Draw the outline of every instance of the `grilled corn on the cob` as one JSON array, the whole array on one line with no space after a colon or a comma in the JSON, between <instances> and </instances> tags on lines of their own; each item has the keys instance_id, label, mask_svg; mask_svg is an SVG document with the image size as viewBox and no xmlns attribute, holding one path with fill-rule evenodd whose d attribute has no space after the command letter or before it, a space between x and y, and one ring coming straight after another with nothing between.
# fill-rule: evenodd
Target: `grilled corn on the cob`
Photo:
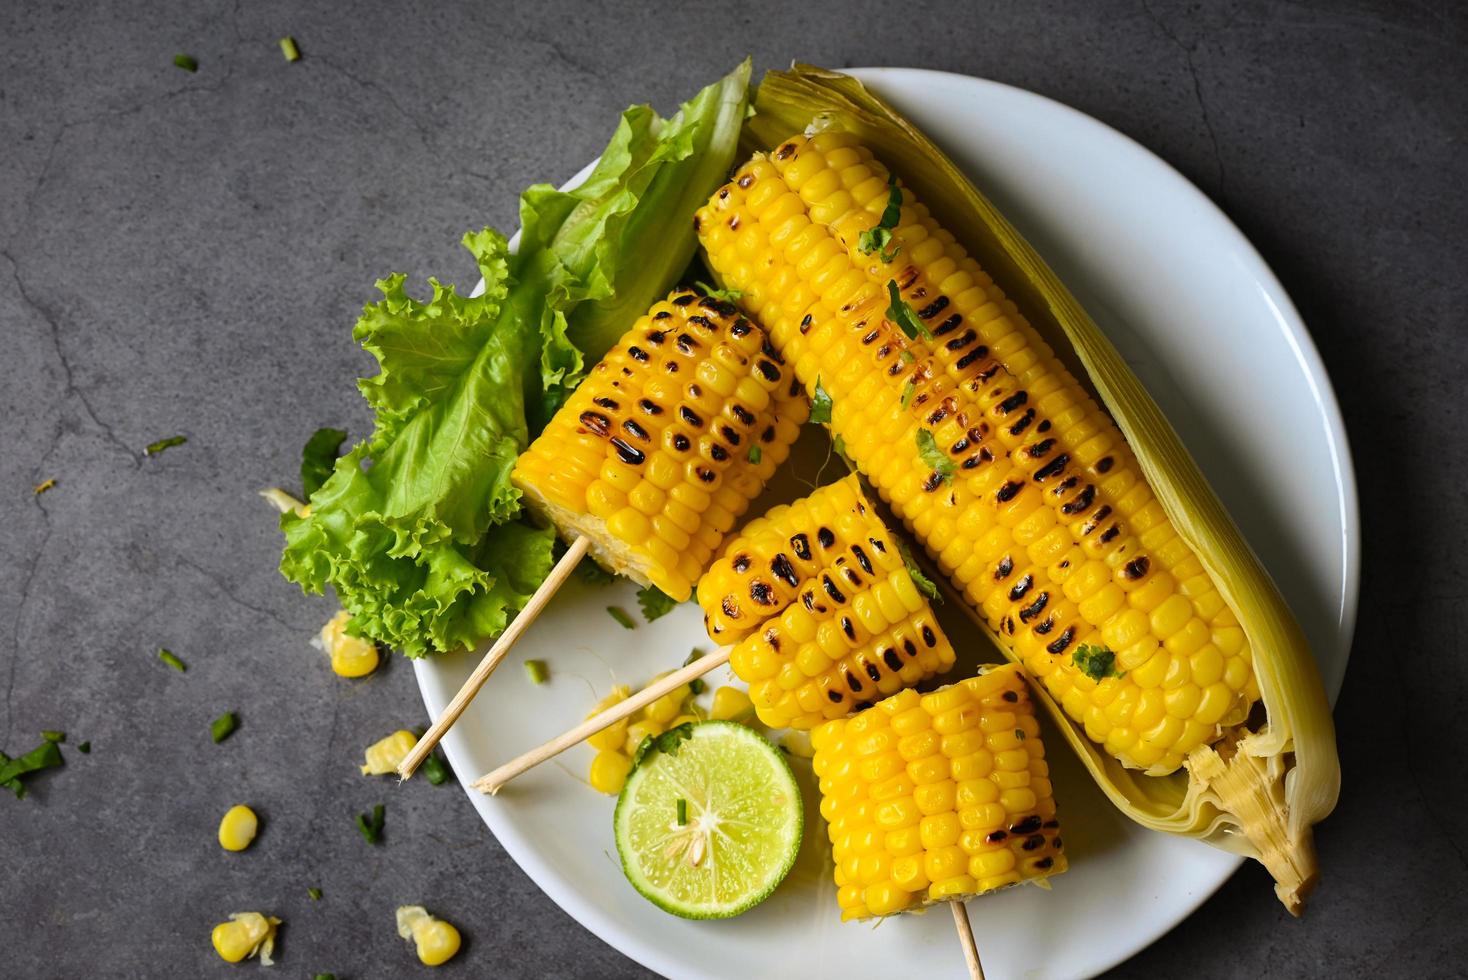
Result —
<instances>
[{"instance_id":1,"label":"grilled corn on the cob","mask_svg":"<svg viewBox=\"0 0 1468 980\"><path fill-rule=\"evenodd\" d=\"M788 452L808 411L804 395L761 330L730 303L677 290L651 308L593 370L518 461L511 477L530 507L568 536L587 536L592 557L607 568L683 601L726 535Z\"/></svg>"},{"instance_id":2,"label":"grilled corn on the cob","mask_svg":"<svg viewBox=\"0 0 1468 980\"><path fill-rule=\"evenodd\" d=\"M735 644L729 665L746 682L759 719L769 726L808 729L948 669L955 657L925 598L917 591L898 549L853 475L818 490L794 504L779 506L744 527L699 582L698 595L712 639Z\"/></svg>"},{"instance_id":3,"label":"grilled corn on the cob","mask_svg":"<svg viewBox=\"0 0 1468 980\"><path fill-rule=\"evenodd\" d=\"M822 816L828 821L842 920L888 915L933 902L959 900L1060 873L1067 867L1039 728L1021 670L1007 664L925 695L907 689L850 718L830 721L813 730L814 770L820 781Z\"/></svg>"},{"instance_id":4,"label":"grilled corn on the cob","mask_svg":"<svg viewBox=\"0 0 1468 980\"><path fill-rule=\"evenodd\" d=\"M698 215L700 234L712 265L769 328L776 344L810 390L819 383L832 400L832 425L850 456L972 604L1088 735L1130 766L1165 775L1244 717L1259 694L1244 633L1199 560L1171 525L1117 428L971 257L881 165L847 133L798 136L745 165ZM894 192L903 203L887 249L863 253L862 234L876 225Z\"/></svg>"}]
</instances>

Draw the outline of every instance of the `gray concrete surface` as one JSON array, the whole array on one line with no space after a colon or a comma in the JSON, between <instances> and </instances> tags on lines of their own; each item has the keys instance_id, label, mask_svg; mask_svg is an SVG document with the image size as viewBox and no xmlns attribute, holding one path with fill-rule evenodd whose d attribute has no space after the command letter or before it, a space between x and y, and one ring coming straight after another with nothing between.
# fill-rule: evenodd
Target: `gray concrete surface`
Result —
<instances>
[{"instance_id":1,"label":"gray concrete surface","mask_svg":"<svg viewBox=\"0 0 1468 980\"><path fill-rule=\"evenodd\" d=\"M222 976L205 937L222 910L268 905L287 918L282 976L392 977L413 972L382 920L385 895L406 889L462 924L469 944L447 975L630 977L646 974L564 916L508 859L455 789L416 784L390 794L387 846L367 851L349 821L388 792L342 764L389 726L420 721L421 705L406 663L350 686L312 665L303 640L330 609L277 577L278 538L253 491L292 478L304 434L325 423L364 433L368 416L349 379L369 367L348 331L376 276L393 270L463 279L471 270L457 238L485 221L512 227L514 194L530 181L564 179L599 148L621 107L645 99L665 109L749 51L761 69L799 58L829 65L908 64L979 74L1035 90L1091 113L1161 153L1221 204L1260 248L1304 312L1340 394L1360 468L1366 559L1360 628L1338 713L1345 786L1338 810L1317 835L1327 878L1304 922L1291 921L1270 898L1262 871L1247 867L1181 927L1116 972L1125 977L1461 976L1468 961L1465 763L1465 422L1465 33L1468 17L1453 3L965 3L683 3L670 6L367 2L349 5L164 1L104 4L12 2L0 6L0 747L18 754L51 727L94 746L36 782L29 800L0 797L0 975L14 977ZM266 830L247 860L222 854L211 840L224 803L257 802ZM232 707L244 723L228 743L209 744L207 721ZM189 443L143 460L144 444L181 431ZM304 59L288 66L275 46L283 33L297 37ZM152 659L161 644L188 659L182 676ZM197 75L171 66L180 50L198 57ZM60 483L40 498L30 488L49 476Z\"/></svg>"}]
</instances>

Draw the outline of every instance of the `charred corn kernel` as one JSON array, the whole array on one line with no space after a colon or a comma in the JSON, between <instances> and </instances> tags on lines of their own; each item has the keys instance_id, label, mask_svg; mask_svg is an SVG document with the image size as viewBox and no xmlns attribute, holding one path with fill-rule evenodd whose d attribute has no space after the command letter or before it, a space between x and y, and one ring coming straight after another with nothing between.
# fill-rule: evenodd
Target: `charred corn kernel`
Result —
<instances>
[{"instance_id":1,"label":"charred corn kernel","mask_svg":"<svg viewBox=\"0 0 1468 980\"><path fill-rule=\"evenodd\" d=\"M229 921L216 925L211 933L211 942L219 957L229 963L237 963L249 957L258 956L262 964L268 966L273 965L273 944L281 919L256 912L231 913Z\"/></svg>"},{"instance_id":2,"label":"charred corn kernel","mask_svg":"<svg viewBox=\"0 0 1468 980\"><path fill-rule=\"evenodd\" d=\"M460 949L461 939L459 932L452 924L430 915L423 906L403 906L396 910L397 931L402 939L413 941L419 961L430 967L441 965L454 957Z\"/></svg>"},{"instance_id":3,"label":"charred corn kernel","mask_svg":"<svg viewBox=\"0 0 1468 980\"><path fill-rule=\"evenodd\" d=\"M623 719L589 737L585 742L594 749L610 751L621 749L627 739L628 719ZM599 713L612 707L621 702L631 695L631 688L627 685L617 685L592 708L586 715L588 719Z\"/></svg>"},{"instance_id":4,"label":"charred corn kernel","mask_svg":"<svg viewBox=\"0 0 1468 980\"><path fill-rule=\"evenodd\" d=\"M917 591L895 543L852 475L748 523L701 578L697 593L711 638L734 645L730 666L749 686L749 698L760 721L770 727L808 729L948 669L955 655L926 601Z\"/></svg>"},{"instance_id":5,"label":"charred corn kernel","mask_svg":"<svg viewBox=\"0 0 1468 980\"><path fill-rule=\"evenodd\" d=\"M591 542L590 555L603 566L683 601L729 530L786 456L809 411L803 391L759 327L741 314L734 304L677 290L651 308L590 373L517 462L511 477L528 506L569 537L584 536Z\"/></svg>"},{"instance_id":6,"label":"charred corn kernel","mask_svg":"<svg viewBox=\"0 0 1468 980\"><path fill-rule=\"evenodd\" d=\"M411 731L399 730L371 745L365 751L365 763L360 767L362 775L385 775L395 773L404 758L417 744L417 736Z\"/></svg>"},{"instance_id":7,"label":"charred corn kernel","mask_svg":"<svg viewBox=\"0 0 1468 980\"><path fill-rule=\"evenodd\" d=\"M351 618L347 611L342 610L323 626L316 644L329 655L333 672L340 676L354 678L371 674L379 665L380 657L377 645L371 640L349 635L344 631Z\"/></svg>"},{"instance_id":8,"label":"charred corn kernel","mask_svg":"<svg viewBox=\"0 0 1468 980\"><path fill-rule=\"evenodd\" d=\"M754 707L746 690L731 686L721 686L715 690L709 716L716 720L746 721L754 714Z\"/></svg>"},{"instance_id":9,"label":"charred corn kernel","mask_svg":"<svg viewBox=\"0 0 1468 980\"><path fill-rule=\"evenodd\" d=\"M597 753L591 764L588 778L591 786L599 792L609 795L617 795L621 790L631 769L631 758L622 752L613 750L602 750Z\"/></svg>"},{"instance_id":10,"label":"charred corn kernel","mask_svg":"<svg viewBox=\"0 0 1468 980\"><path fill-rule=\"evenodd\" d=\"M242 804L231 807L223 816L218 831L218 839L220 846L226 850L236 852L244 850L253 842L258 830L258 817L248 806Z\"/></svg>"},{"instance_id":11,"label":"charred corn kernel","mask_svg":"<svg viewBox=\"0 0 1468 980\"><path fill-rule=\"evenodd\" d=\"M1110 747L1124 764L1160 774L1175 770L1189 752L1219 736L1206 717L1245 716L1255 696L1251 651L1241 634L1220 643L1218 616L1232 615L1212 579L1161 509L1120 431L989 277L900 181L901 218L889 244L900 251L891 263L860 251L861 234L878 223L889 197L888 170L849 134L833 131L790 138L769 155L756 155L697 214L699 232L709 265L725 285L739 290L808 391L819 385L832 398L831 432L843 439L846 453L995 631L1010 658L1027 666L1090 737ZM1192 709L1184 725L1157 730L1128 715L1143 690L1180 688L1187 678L1169 669L1188 662L1211 642L1224 663L1204 659L1205 674L1227 690L1204 698L1174 696L1173 710ZM1109 687L1097 686L1073 659L1081 644L1104 644L1136 663ZM891 283L928 332L909 337L887 317ZM710 626L731 628L765 618L750 608L751 596L729 589L735 615L710 614ZM1143 643L1157 650L1158 666L1141 669ZM751 567L747 583L770 582L767 568ZM1111 738L1115 732L1153 731L1154 739ZM1133 693L1113 710L1119 688Z\"/></svg>"},{"instance_id":12,"label":"charred corn kernel","mask_svg":"<svg viewBox=\"0 0 1468 980\"><path fill-rule=\"evenodd\" d=\"M1047 767L1022 669L1009 663L925 695L907 689L850 718L829 721L813 730L814 762L838 874L838 902L845 920L884 915L954 898L963 899L1025 881L1037 881L1067 869ZM1007 772L993 768L985 741L1003 735L1020 745L1018 765ZM905 773L893 779L882 762L890 756L907 763ZM951 735L937 735L938 718L960 719L961 725ZM859 857L855 876L843 867L855 852ZM928 717L931 728L918 729L913 713ZM885 863L887 874L874 876L860 873ZM900 737L895 729L898 723L916 732ZM892 756L894 743L912 751ZM960 776L965 770L984 774Z\"/></svg>"}]
</instances>

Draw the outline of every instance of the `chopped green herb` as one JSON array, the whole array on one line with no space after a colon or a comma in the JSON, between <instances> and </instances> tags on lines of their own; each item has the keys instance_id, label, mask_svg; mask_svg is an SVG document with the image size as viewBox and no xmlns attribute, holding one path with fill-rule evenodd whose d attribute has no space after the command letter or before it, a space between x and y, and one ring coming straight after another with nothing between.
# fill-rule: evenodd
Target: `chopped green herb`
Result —
<instances>
[{"instance_id":1,"label":"chopped green herb","mask_svg":"<svg viewBox=\"0 0 1468 980\"><path fill-rule=\"evenodd\" d=\"M703 693L707 688L706 683L700 678L696 678L689 682L689 688L690 692L693 696L697 696Z\"/></svg>"},{"instance_id":2,"label":"chopped green herb","mask_svg":"<svg viewBox=\"0 0 1468 980\"><path fill-rule=\"evenodd\" d=\"M915 587L928 599L941 602L941 595L935 583L929 578L925 574L918 565L905 540L898 538L897 545L907 571Z\"/></svg>"},{"instance_id":3,"label":"chopped green herb","mask_svg":"<svg viewBox=\"0 0 1468 980\"><path fill-rule=\"evenodd\" d=\"M302 449L300 472L303 496L308 499L331 477L341 447L347 436L347 431L334 428L319 428L312 435Z\"/></svg>"},{"instance_id":4,"label":"chopped green herb","mask_svg":"<svg viewBox=\"0 0 1468 980\"><path fill-rule=\"evenodd\" d=\"M64 762L59 746L56 742L44 739L38 747L23 755L13 759L0 751L0 788L10 789L18 799L23 799L27 793L22 778L32 773L61 766Z\"/></svg>"},{"instance_id":5,"label":"chopped green herb","mask_svg":"<svg viewBox=\"0 0 1468 980\"><path fill-rule=\"evenodd\" d=\"M693 648L688 656L685 660L682 665L686 667L704 656L704 651L698 648Z\"/></svg>"},{"instance_id":6,"label":"chopped green herb","mask_svg":"<svg viewBox=\"0 0 1468 980\"><path fill-rule=\"evenodd\" d=\"M234 712L228 711L212 721L210 727L211 737L214 743L220 743L229 737L238 728L238 719Z\"/></svg>"},{"instance_id":7,"label":"chopped green herb","mask_svg":"<svg viewBox=\"0 0 1468 980\"><path fill-rule=\"evenodd\" d=\"M176 55L173 60L174 65L181 69L192 73L197 71L198 65L197 60L188 54L181 53Z\"/></svg>"},{"instance_id":8,"label":"chopped green herb","mask_svg":"<svg viewBox=\"0 0 1468 980\"><path fill-rule=\"evenodd\" d=\"M899 289L895 280L889 280L887 286L890 300L886 315L888 319L897 324L908 339L914 339L920 334L926 339L933 339L933 335L925 322L918 318L908 303L901 298Z\"/></svg>"},{"instance_id":9,"label":"chopped green herb","mask_svg":"<svg viewBox=\"0 0 1468 980\"><path fill-rule=\"evenodd\" d=\"M695 285L711 298L731 302L735 302L742 298L742 291L731 289L720 289L700 281L696 281Z\"/></svg>"},{"instance_id":10,"label":"chopped green herb","mask_svg":"<svg viewBox=\"0 0 1468 980\"><path fill-rule=\"evenodd\" d=\"M167 665L179 672L186 672L187 668L186 664L172 652L165 648L160 648L158 652L158 659Z\"/></svg>"},{"instance_id":11,"label":"chopped green herb","mask_svg":"<svg viewBox=\"0 0 1468 980\"><path fill-rule=\"evenodd\" d=\"M371 816L360 814L356 816L355 823L359 832L365 841L375 845L380 843L384 824L385 806L381 804L376 804L373 809Z\"/></svg>"},{"instance_id":12,"label":"chopped green herb","mask_svg":"<svg viewBox=\"0 0 1468 980\"><path fill-rule=\"evenodd\" d=\"M639 745L634 755L632 765L634 769L651 753L659 751L676 757L682 742L692 738L692 723L684 723L656 736L646 736Z\"/></svg>"},{"instance_id":13,"label":"chopped green herb","mask_svg":"<svg viewBox=\"0 0 1468 980\"><path fill-rule=\"evenodd\" d=\"M1108 677L1122 677L1124 672L1117 672L1115 668L1116 653L1104 646L1087 644L1081 644L1072 654L1072 662L1083 674L1098 682Z\"/></svg>"},{"instance_id":14,"label":"chopped green herb","mask_svg":"<svg viewBox=\"0 0 1468 980\"><path fill-rule=\"evenodd\" d=\"M91 750L91 744L89 740L80 743L76 746L78 751L84 754L89 754Z\"/></svg>"},{"instance_id":15,"label":"chopped green herb","mask_svg":"<svg viewBox=\"0 0 1468 980\"><path fill-rule=\"evenodd\" d=\"M337 980L335 974L327 973L322 973L314 975L313 980Z\"/></svg>"},{"instance_id":16,"label":"chopped green herb","mask_svg":"<svg viewBox=\"0 0 1468 980\"><path fill-rule=\"evenodd\" d=\"M933 433L925 428L920 428L916 435L916 443L922 462L933 469L946 482L952 482L956 469L953 460L937 446Z\"/></svg>"},{"instance_id":17,"label":"chopped green herb","mask_svg":"<svg viewBox=\"0 0 1468 980\"><path fill-rule=\"evenodd\" d=\"M543 684L549 679L549 672L545 661L537 659L525 660L525 670L531 682L538 685Z\"/></svg>"},{"instance_id":18,"label":"chopped green herb","mask_svg":"<svg viewBox=\"0 0 1468 980\"><path fill-rule=\"evenodd\" d=\"M650 586L637 592L637 601L644 617L648 622L652 622L672 611L679 603L654 586Z\"/></svg>"},{"instance_id":19,"label":"chopped green herb","mask_svg":"<svg viewBox=\"0 0 1468 980\"><path fill-rule=\"evenodd\" d=\"M56 486L57 482L56 478L48 478L33 488L33 494L38 495L43 494Z\"/></svg>"},{"instance_id":20,"label":"chopped green herb","mask_svg":"<svg viewBox=\"0 0 1468 980\"><path fill-rule=\"evenodd\" d=\"M626 629L634 629L636 625L633 619L624 611L618 607L613 606L609 606L605 609L611 617L620 625Z\"/></svg>"},{"instance_id":21,"label":"chopped green herb","mask_svg":"<svg viewBox=\"0 0 1468 980\"><path fill-rule=\"evenodd\" d=\"M889 173L889 197L879 223L861 234L858 241L859 252L869 255L876 251L884 263L891 263L901 250L900 246L888 252L887 247L900 220L900 209L903 199L901 190L897 187L895 175Z\"/></svg>"},{"instance_id":22,"label":"chopped green herb","mask_svg":"<svg viewBox=\"0 0 1468 980\"><path fill-rule=\"evenodd\" d=\"M440 757L439 753L430 754L423 764L422 770L429 783L436 786L441 785L450 779L452 772L446 761Z\"/></svg>"},{"instance_id":23,"label":"chopped green herb","mask_svg":"<svg viewBox=\"0 0 1468 980\"><path fill-rule=\"evenodd\" d=\"M905 410L910 406L916 391L916 386L910 379L905 385L903 389L900 402L901 408Z\"/></svg>"},{"instance_id":24,"label":"chopped green herb","mask_svg":"<svg viewBox=\"0 0 1468 980\"><path fill-rule=\"evenodd\" d=\"M595 586L603 586L611 584L616 580L616 576L602 568L594 559L587 557L577 564L575 571L576 576L587 584ZM563 553L563 549L556 554L557 560Z\"/></svg>"},{"instance_id":25,"label":"chopped green herb","mask_svg":"<svg viewBox=\"0 0 1468 980\"><path fill-rule=\"evenodd\" d=\"M899 356L903 363L909 365L915 362L916 357L910 349L903 349Z\"/></svg>"},{"instance_id":26,"label":"chopped green herb","mask_svg":"<svg viewBox=\"0 0 1468 980\"><path fill-rule=\"evenodd\" d=\"M811 409L808 421L819 424L827 424L831 422L833 404L831 398L822 385L819 375L816 381L814 392L811 398Z\"/></svg>"},{"instance_id":27,"label":"chopped green herb","mask_svg":"<svg viewBox=\"0 0 1468 980\"><path fill-rule=\"evenodd\" d=\"M156 441L147 445L144 450L145 456L151 456L159 454L165 450L172 447L182 445L187 442L187 438L182 435L176 435L168 438Z\"/></svg>"},{"instance_id":28,"label":"chopped green herb","mask_svg":"<svg viewBox=\"0 0 1468 980\"><path fill-rule=\"evenodd\" d=\"M687 800L683 798L678 798L676 802L676 817L678 826L686 826L688 822L687 811Z\"/></svg>"},{"instance_id":29,"label":"chopped green herb","mask_svg":"<svg viewBox=\"0 0 1468 980\"><path fill-rule=\"evenodd\" d=\"M43 730L40 734L43 739L48 742L58 743L65 743L66 739L66 735L64 731L48 730Z\"/></svg>"},{"instance_id":30,"label":"chopped green herb","mask_svg":"<svg viewBox=\"0 0 1468 980\"><path fill-rule=\"evenodd\" d=\"M833 451L847 464L848 468L855 469L847 453L844 439L839 433L833 438L832 445Z\"/></svg>"},{"instance_id":31,"label":"chopped green herb","mask_svg":"<svg viewBox=\"0 0 1468 980\"><path fill-rule=\"evenodd\" d=\"M750 463L757 465L761 462L762 456L762 450L760 446L752 444L748 451L747 458Z\"/></svg>"},{"instance_id":32,"label":"chopped green herb","mask_svg":"<svg viewBox=\"0 0 1468 980\"><path fill-rule=\"evenodd\" d=\"M300 59L300 53L297 45L292 37L287 36L280 39L279 45L283 55L288 62L294 62Z\"/></svg>"},{"instance_id":33,"label":"chopped green herb","mask_svg":"<svg viewBox=\"0 0 1468 980\"><path fill-rule=\"evenodd\" d=\"M321 899L323 895L323 893L321 889L317 887L310 887L308 890L308 895L313 901L317 901Z\"/></svg>"}]
</instances>

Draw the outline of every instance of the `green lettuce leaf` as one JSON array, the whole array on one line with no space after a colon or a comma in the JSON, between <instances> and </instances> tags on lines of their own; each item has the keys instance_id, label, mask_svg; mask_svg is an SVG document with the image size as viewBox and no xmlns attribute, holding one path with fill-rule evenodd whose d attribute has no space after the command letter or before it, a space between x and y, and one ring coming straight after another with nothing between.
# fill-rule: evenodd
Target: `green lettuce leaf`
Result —
<instances>
[{"instance_id":1,"label":"green lettuce leaf","mask_svg":"<svg viewBox=\"0 0 1468 980\"><path fill-rule=\"evenodd\" d=\"M378 361L379 373L358 383L376 416L372 435L337 460L329 478L311 497L308 514L283 513L283 575L313 593L331 586L353 618L348 631L398 647L411 657L471 645L500 632L552 568L553 530L532 527L520 519L520 494L509 481L515 459L582 377L588 360L598 358L681 273L695 249L692 214L729 170L745 113L749 67L747 62L664 121L646 106L625 112L607 149L586 181L571 192L532 186L521 198L522 233L515 252L493 228L464 236L485 284L473 297L431 278L427 301L409 295L401 274L377 282L382 298L366 307L352 335Z\"/></svg>"}]
</instances>

